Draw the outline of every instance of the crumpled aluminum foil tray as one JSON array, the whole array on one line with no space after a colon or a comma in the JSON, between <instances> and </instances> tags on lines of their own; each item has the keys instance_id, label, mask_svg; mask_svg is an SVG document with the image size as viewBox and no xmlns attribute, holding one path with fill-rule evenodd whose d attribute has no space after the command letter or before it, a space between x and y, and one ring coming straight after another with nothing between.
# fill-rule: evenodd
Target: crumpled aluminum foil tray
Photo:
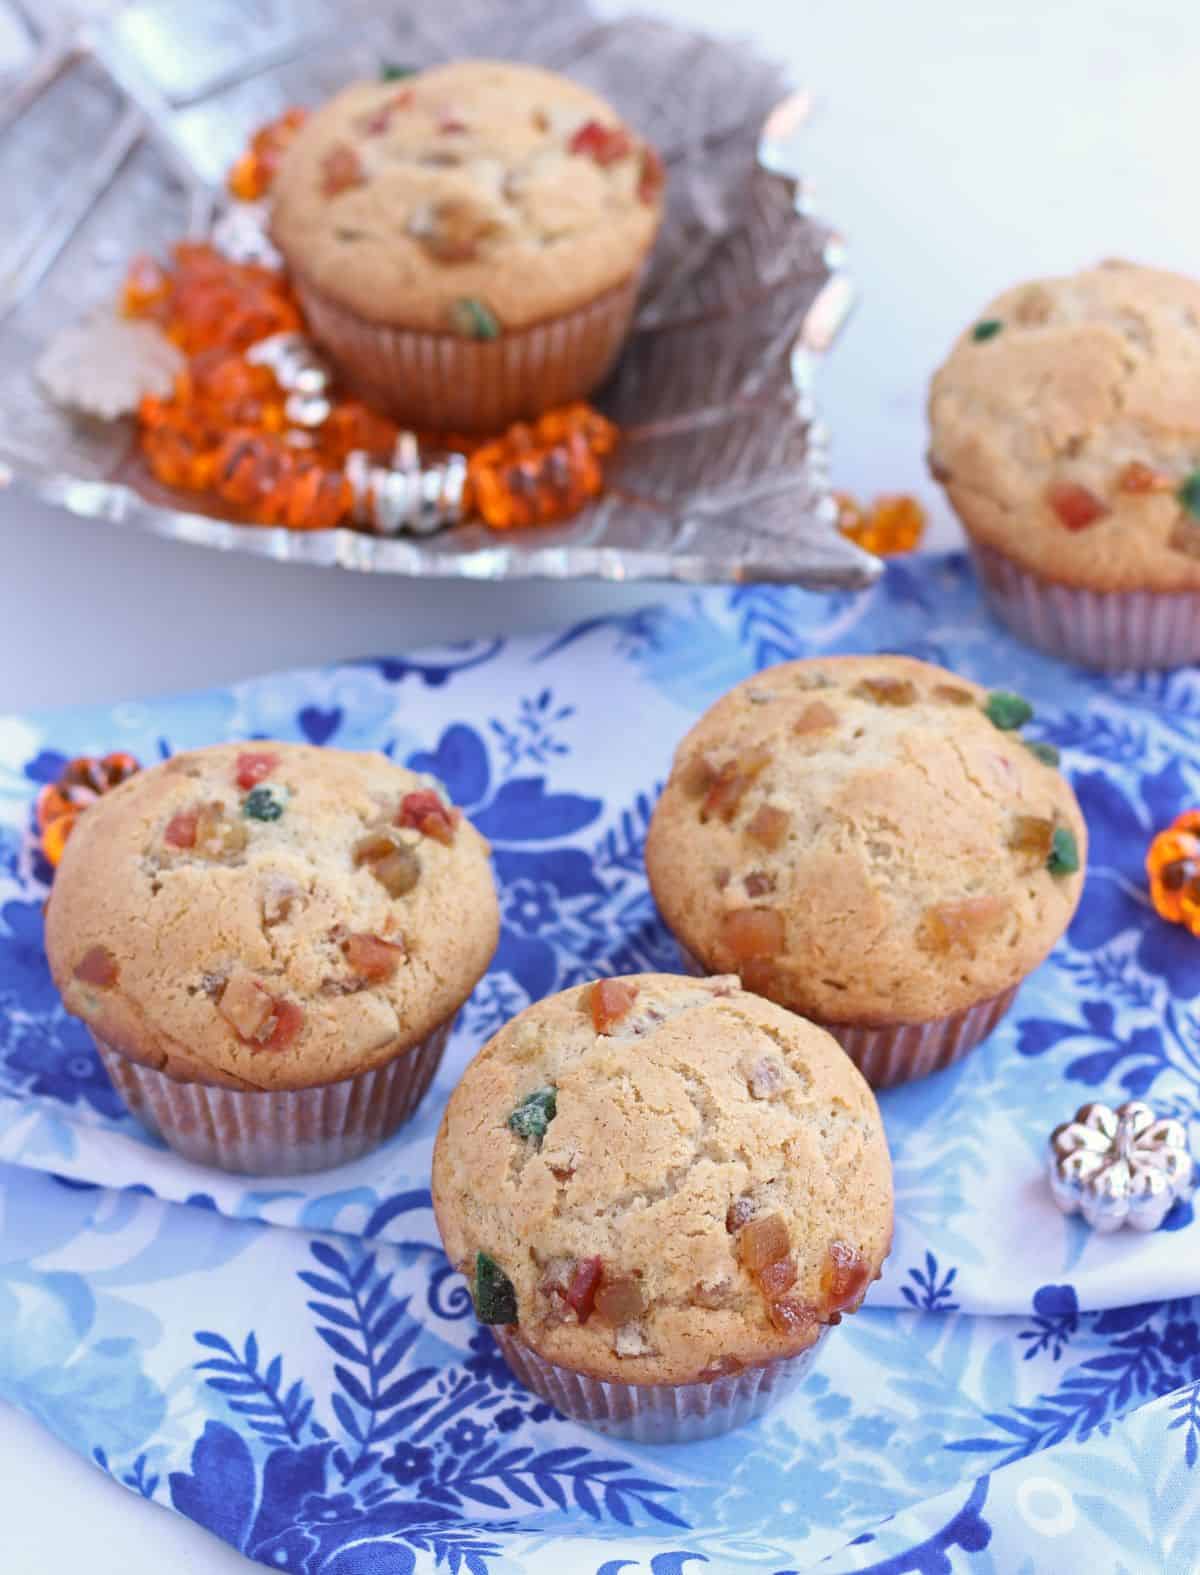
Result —
<instances>
[{"instance_id":1,"label":"crumpled aluminum foil tray","mask_svg":"<svg viewBox=\"0 0 1200 1575\"><path fill-rule=\"evenodd\" d=\"M813 368L835 335L851 301L836 236L808 213L795 161L807 100L750 49L641 17L601 21L582 0L170 0L126 5L119 0L0 0L0 484L13 497L45 500L87 517L213 547L286 560L421 577L795 582L815 587L868 585L881 565L838 534L825 469L825 440L810 397ZM669 170L669 208L630 343L600 402L626 434L609 470L610 491L560 527L499 534L469 523L428 538L383 538L343 529L298 533L222 520L194 497L159 487L137 461L131 424L80 420L48 401L33 369L52 334L116 296L129 255L141 249L163 254L181 234L206 234L222 202L223 174L254 128L292 102L316 104L352 77L376 74L383 62L423 65L458 56L522 57L568 73L604 93L663 153Z\"/></svg>"}]
</instances>

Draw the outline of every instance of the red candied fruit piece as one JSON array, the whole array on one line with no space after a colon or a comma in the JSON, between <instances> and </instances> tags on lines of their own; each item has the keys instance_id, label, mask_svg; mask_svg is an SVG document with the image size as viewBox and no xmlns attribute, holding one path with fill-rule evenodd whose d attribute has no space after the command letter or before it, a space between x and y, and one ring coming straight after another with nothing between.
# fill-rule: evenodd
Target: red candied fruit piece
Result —
<instances>
[{"instance_id":1,"label":"red candied fruit piece","mask_svg":"<svg viewBox=\"0 0 1200 1575\"><path fill-rule=\"evenodd\" d=\"M564 1299L576 1314L580 1324L585 1324L592 1313L602 1274L602 1261L598 1256L577 1261L564 1293Z\"/></svg>"},{"instance_id":2,"label":"red candied fruit piece","mask_svg":"<svg viewBox=\"0 0 1200 1575\"><path fill-rule=\"evenodd\" d=\"M828 1248L821 1278L822 1291L829 1311L841 1312L857 1304L864 1292L870 1277L868 1267L854 1247L843 1240L835 1240Z\"/></svg>"},{"instance_id":3,"label":"red candied fruit piece","mask_svg":"<svg viewBox=\"0 0 1200 1575\"><path fill-rule=\"evenodd\" d=\"M365 172L360 158L353 148L345 144L338 144L328 151L321 166L323 195L331 197L365 184Z\"/></svg>"},{"instance_id":4,"label":"red candied fruit piece","mask_svg":"<svg viewBox=\"0 0 1200 1575\"><path fill-rule=\"evenodd\" d=\"M1050 483L1045 492L1046 502L1066 529L1076 531L1089 527L1109 512L1105 503L1086 487L1078 483L1060 480Z\"/></svg>"},{"instance_id":5,"label":"red candied fruit piece","mask_svg":"<svg viewBox=\"0 0 1200 1575\"><path fill-rule=\"evenodd\" d=\"M665 181L665 167L661 157L653 147L646 145L642 151L642 158L637 189L638 199L648 205L653 204L661 194Z\"/></svg>"},{"instance_id":6,"label":"red candied fruit piece","mask_svg":"<svg viewBox=\"0 0 1200 1575\"><path fill-rule=\"evenodd\" d=\"M74 977L81 982L101 988L110 988L116 984L119 972L116 960L104 946L93 946L86 951L74 969Z\"/></svg>"},{"instance_id":7,"label":"red candied fruit piece","mask_svg":"<svg viewBox=\"0 0 1200 1575\"><path fill-rule=\"evenodd\" d=\"M262 1041L261 1048L266 1051L282 1051L288 1049L296 1040L304 1024L304 1014L301 1008L294 1003L286 1000L277 1000L274 1005L273 1026L268 1036Z\"/></svg>"},{"instance_id":8,"label":"red candied fruit piece","mask_svg":"<svg viewBox=\"0 0 1200 1575\"><path fill-rule=\"evenodd\" d=\"M279 754L267 751L248 751L238 754L236 762L236 782L238 787L244 790L251 789L266 779L280 763Z\"/></svg>"},{"instance_id":9,"label":"red candied fruit piece","mask_svg":"<svg viewBox=\"0 0 1200 1575\"><path fill-rule=\"evenodd\" d=\"M625 128L608 126L595 119L590 119L576 130L568 144L570 153L586 156L602 167L610 165L631 154L634 149L633 139Z\"/></svg>"},{"instance_id":10,"label":"red candied fruit piece","mask_svg":"<svg viewBox=\"0 0 1200 1575\"><path fill-rule=\"evenodd\" d=\"M192 849L195 845L200 810L189 810L176 813L169 821L164 832L164 840L168 846L183 849Z\"/></svg>"},{"instance_id":11,"label":"red candied fruit piece","mask_svg":"<svg viewBox=\"0 0 1200 1575\"><path fill-rule=\"evenodd\" d=\"M384 940L373 934L360 932L348 935L342 943L342 950L352 971L367 980L382 981L393 976L406 955L404 947Z\"/></svg>"},{"instance_id":12,"label":"red candied fruit piece","mask_svg":"<svg viewBox=\"0 0 1200 1575\"><path fill-rule=\"evenodd\" d=\"M456 808L448 807L434 791L425 789L413 792L404 796L394 823L402 827L413 829L448 846L452 843L462 813Z\"/></svg>"},{"instance_id":13,"label":"red candied fruit piece","mask_svg":"<svg viewBox=\"0 0 1200 1575\"><path fill-rule=\"evenodd\" d=\"M589 992L589 1006L593 1025L597 1033L605 1034L628 1013L637 996L637 987L621 980L605 979L594 982Z\"/></svg>"}]
</instances>

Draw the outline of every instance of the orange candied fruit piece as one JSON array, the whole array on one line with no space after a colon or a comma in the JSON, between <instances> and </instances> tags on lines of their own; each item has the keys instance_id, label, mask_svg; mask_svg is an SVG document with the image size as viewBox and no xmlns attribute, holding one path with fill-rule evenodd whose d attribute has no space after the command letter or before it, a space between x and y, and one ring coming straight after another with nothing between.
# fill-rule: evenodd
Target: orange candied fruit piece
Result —
<instances>
[{"instance_id":1,"label":"orange candied fruit piece","mask_svg":"<svg viewBox=\"0 0 1200 1575\"><path fill-rule=\"evenodd\" d=\"M1118 474L1116 484L1119 491L1127 494L1142 495L1170 491L1175 487L1175 481L1171 476L1140 461L1133 460L1126 464Z\"/></svg>"},{"instance_id":2,"label":"orange candied fruit piece","mask_svg":"<svg viewBox=\"0 0 1200 1575\"><path fill-rule=\"evenodd\" d=\"M882 495L868 508L863 508L847 493L835 493L838 510L838 527L842 534L865 550L879 556L888 556L911 551L917 546L924 532L926 521L925 513L919 502L908 494Z\"/></svg>"},{"instance_id":3,"label":"orange candied fruit piece","mask_svg":"<svg viewBox=\"0 0 1200 1575\"><path fill-rule=\"evenodd\" d=\"M593 1026L598 1034L607 1034L612 1027L626 1016L636 999L638 991L636 986L620 979L603 979L594 982L589 988L588 1003Z\"/></svg>"}]
</instances>

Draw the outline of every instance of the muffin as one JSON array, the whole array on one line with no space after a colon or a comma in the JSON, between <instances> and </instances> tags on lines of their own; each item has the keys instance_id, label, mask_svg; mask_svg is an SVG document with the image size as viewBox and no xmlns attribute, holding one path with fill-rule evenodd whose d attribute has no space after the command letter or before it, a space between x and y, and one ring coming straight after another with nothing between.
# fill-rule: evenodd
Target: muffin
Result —
<instances>
[{"instance_id":1,"label":"muffin","mask_svg":"<svg viewBox=\"0 0 1200 1575\"><path fill-rule=\"evenodd\" d=\"M629 329L643 267L658 232L664 172L657 153L622 123L607 101L572 81L539 68L507 62L469 61L438 67L401 80L353 83L310 118L285 154L273 191L272 234L288 265L311 330L346 372L403 423L428 429L490 432L588 394L607 374Z\"/></svg>"},{"instance_id":2,"label":"muffin","mask_svg":"<svg viewBox=\"0 0 1200 1575\"><path fill-rule=\"evenodd\" d=\"M1200 658L1200 282L1129 263L1110 262L1074 275L1021 285L997 297L964 333L931 383L931 471L943 485L968 537L986 593L995 609L1021 638L1071 662L1108 670L1173 667Z\"/></svg>"},{"instance_id":3,"label":"muffin","mask_svg":"<svg viewBox=\"0 0 1200 1575\"><path fill-rule=\"evenodd\" d=\"M373 1148L414 1111L438 1066L455 1014L489 964L499 936L497 904L485 842L430 782L380 756L269 742L219 745L178 755L102 796L76 824L56 875L45 923L48 959L65 1007L88 1024L114 1085L138 1117L187 1158L244 1172L286 1174L338 1165Z\"/></svg>"},{"instance_id":4,"label":"muffin","mask_svg":"<svg viewBox=\"0 0 1200 1575\"><path fill-rule=\"evenodd\" d=\"M737 980L644 974L579 986L531 1006L500 1031L471 1062L448 1104L434 1149L432 1191L436 1218L450 1261L468 1277L479 1321L490 1325L514 1374L571 1419L646 1443L714 1436L760 1413L804 1377L829 1326L858 1307L891 1246L892 1172L878 1109L868 1087L827 1033L738 987Z\"/></svg>"},{"instance_id":5,"label":"muffin","mask_svg":"<svg viewBox=\"0 0 1200 1575\"><path fill-rule=\"evenodd\" d=\"M1045 958L1070 921L1081 893L1086 833L1081 811L1047 744L1026 743L1018 731L1033 712L1017 695L987 691L939 667L897 656L840 656L790 662L769 669L735 687L706 713L681 743L649 830L645 858L653 894L690 967L705 973L736 971L745 986L827 1027L877 1088L916 1078L951 1063L980 1041L1008 1009L1020 981Z\"/></svg>"}]
</instances>

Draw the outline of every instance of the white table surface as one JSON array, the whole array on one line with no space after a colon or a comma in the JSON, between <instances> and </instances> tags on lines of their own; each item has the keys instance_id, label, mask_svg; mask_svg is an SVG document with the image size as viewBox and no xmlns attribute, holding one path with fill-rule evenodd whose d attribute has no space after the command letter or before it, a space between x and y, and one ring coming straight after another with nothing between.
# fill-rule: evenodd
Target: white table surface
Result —
<instances>
[{"instance_id":1,"label":"white table surface","mask_svg":"<svg viewBox=\"0 0 1200 1575\"><path fill-rule=\"evenodd\" d=\"M720 32L735 26L788 63L816 100L808 145L814 207L844 231L862 302L821 376L819 401L834 435L834 481L854 492L913 491L930 505L937 541L953 540L953 529L923 470L923 402L928 376L958 328L998 289L1023 276L1120 254L1200 274L1200 229L1193 220L1194 152L1190 127L1200 44L1193 0L857 0L837 6L816 0L643 0L643 7ZM645 602L660 593L648 587L418 585L232 558L0 503L0 710L118 698L195 687L288 665L395 651L427 641L545 624ZM6 1575L157 1575L164 1569L215 1575L250 1566L190 1524L125 1494L26 1419L0 1405L0 1566Z\"/></svg>"}]
</instances>

